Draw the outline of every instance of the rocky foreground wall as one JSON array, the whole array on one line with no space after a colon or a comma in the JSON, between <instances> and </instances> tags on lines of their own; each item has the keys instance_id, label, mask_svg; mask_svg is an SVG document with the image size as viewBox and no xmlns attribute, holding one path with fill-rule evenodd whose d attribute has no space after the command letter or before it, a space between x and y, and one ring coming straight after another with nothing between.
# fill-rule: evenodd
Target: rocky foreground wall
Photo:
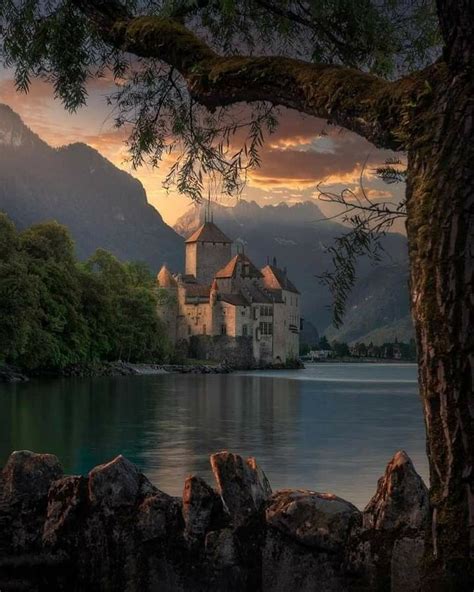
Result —
<instances>
[{"instance_id":1,"label":"rocky foreground wall","mask_svg":"<svg viewBox=\"0 0 474 592\"><path fill-rule=\"evenodd\" d=\"M266 477L253 458L245 460L235 454L221 451L210 458L217 487L213 488L196 475L186 479L182 498L172 497L154 487L134 465L122 456L95 468L86 476L65 476L57 458L52 455L20 451L12 454L2 471L0 481L0 591L67 591L188 592L203 591L326 592L373 591L414 592L419 590L424 535L429 513L427 490L405 452L398 452L390 462L373 498L362 513L350 503L332 494L305 490L284 490L273 493Z\"/></svg>"}]
</instances>

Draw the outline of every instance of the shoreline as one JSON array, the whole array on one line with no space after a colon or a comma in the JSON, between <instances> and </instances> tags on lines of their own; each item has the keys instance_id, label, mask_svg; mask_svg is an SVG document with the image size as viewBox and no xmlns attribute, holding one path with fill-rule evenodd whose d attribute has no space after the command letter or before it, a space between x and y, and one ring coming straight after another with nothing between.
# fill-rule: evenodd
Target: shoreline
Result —
<instances>
[{"instance_id":1,"label":"shoreline","mask_svg":"<svg viewBox=\"0 0 474 592\"><path fill-rule=\"evenodd\" d=\"M296 361L290 364L269 364L258 366L240 367L232 366L226 363L200 362L176 364L138 363L117 361L86 364L75 364L62 369L42 369L29 372L13 366L5 365L0 365L0 384L10 384L27 382L32 379L53 378L75 378L98 377L138 376L170 374L228 374L239 371L276 370L303 369L305 364Z\"/></svg>"},{"instance_id":2,"label":"shoreline","mask_svg":"<svg viewBox=\"0 0 474 592\"><path fill-rule=\"evenodd\" d=\"M311 365L338 364L354 364L387 365L404 364L417 365L416 361L407 360L375 359L332 358L328 359L295 361L288 364L266 364L258 366L237 367L226 363L192 361L180 364L136 363L118 361L71 365L63 369L42 369L29 372L13 366L0 364L0 384L10 384L26 382L32 379L53 378L117 377L122 376L138 376L170 374L230 374L234 372L249 372L267 370L276 371L305 369L305 364Z\"/></svg>"}]
</instances>

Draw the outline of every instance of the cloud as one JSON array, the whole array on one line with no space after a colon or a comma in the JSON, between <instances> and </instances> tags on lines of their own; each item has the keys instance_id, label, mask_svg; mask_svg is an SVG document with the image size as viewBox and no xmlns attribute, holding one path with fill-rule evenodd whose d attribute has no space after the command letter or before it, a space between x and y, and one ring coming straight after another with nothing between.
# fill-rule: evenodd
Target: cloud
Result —
<instances>
[{"instance_id":1,"label":"cloud","mask_svg":"<svg viewBox=\"0 0 474 592\"><path fill-rule=\"evenodd\" d=\"M392 194L387 188L383 189L373 175L372 169L394 153L375 149L365 140L351 133L343 131L319 119L309 117L287 109L280 109L279 114L279 125L275 133L266 137L266 141L261 150L261 167L250 172L248 186L244 189L243 197L262 203L295 202L315 198L318 183L340 190L346 187L357 187L364 163L368 157L364 179L367 190ZM147 190L149 201L158 208L168 222L173 222L190 204L189 199L180 196L173 190L168 192L163 189L162 183L174 159L174 155L166 155L157 170L145 165L135 171L129 162L126 141L130 130L126 128L117 130L114 126L114 113L104 97L116 88L110 75L91 81L88 86L88 105L74 114L66 112L60 102L54 99L54 92L50 84L33 79L29 93L23 95L16 92L11 71L0 69L0 101L9 104L37 134L52 146L59 146L75 142L83 142L93 147L116 165L140 179ZM248 118L249 109L244 107L237 111ZM244 137L240 130L233 143L237 144ZM401 195L400 189L394 189L394 195Z\"/></svg>"}]
</instances>

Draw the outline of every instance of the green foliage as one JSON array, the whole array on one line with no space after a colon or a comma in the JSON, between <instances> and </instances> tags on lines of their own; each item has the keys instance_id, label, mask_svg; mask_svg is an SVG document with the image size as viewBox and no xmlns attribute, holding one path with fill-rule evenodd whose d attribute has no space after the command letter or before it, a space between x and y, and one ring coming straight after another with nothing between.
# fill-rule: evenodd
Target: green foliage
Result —
<instances>
[{"instance_id":1,"label":"green foliage","mask_svg":"<svg viewBox=\"0 0 474 592\"><path fill-rule=\"evenodd\" d=\"M94 24L79 8L77 0L1 0L0 5L0 58L15 69L16 87L26 93L33 77L39 77L53 84L55 94L69 111L73 111L85 104L87 97L87 80L108 74L117 81L117 90L109 98L116 114L116 126L132 129L129 140L130 158L135 166L147 160L156 166L171 151L176 157L167 177L167 185L174 184L183 193L198 201L210 183L217 183L221 191L231 193L239 192L249 168L259 166L258 151L265 133L271 133L276 126L276 112L271 105L259 104L218 108L212 114L194 102L180 75L166 64L150 59L135 58L110 46L100 37ZM434 0L391 0L384 2L369 0L307 0L300 2L256 0L124 0L119 4L110 2L109 12L118 17L124 14L157 15L175 19L194 31L221 54L282 55L320 63L339 64L391 78L421 68L431 62L439 52L440 41Z\"/></svg>"},{"instance_id":2,"label":"green foliage","mask_svg":"<svg viewBox=\"0 0 474 592\"><path fill-rule=\"evenodd\" d=\"M328 341L326 337L326 336L323 335L320 339L319 341L318 348L321 350L330 350L331 348L331 346Z\"/></svg>"},{"instance_id":3,"label":"green foliage","mask_svg":"<svg viewBox=\"0 0 474 592\"><path fill-rule=\"evenodd\" d=\"M350 351L347 343L342 343L337 341L333 341L332 344L331 348L334 352L335 356L340 357L345 357L350 355Z\"/></svg>"},{"instance_id":4,"label":"green foliage","mask_svg":"<svg viewBox=\"0 0 474 592\"><path fill-rule=\"evenodd\" d=\"M75 260L73 243L66 229L55 222L40 224L18 233L5 215L0 215L0 360L28 369L62 368L71 364L106 360L123 359L131 361L154 361L167 360L172 353L162 325L156 314L157 299L152 276L146 267L138 263L122 263L106 251L98 250L84 265Z\"/></svg>"}]
</instances>

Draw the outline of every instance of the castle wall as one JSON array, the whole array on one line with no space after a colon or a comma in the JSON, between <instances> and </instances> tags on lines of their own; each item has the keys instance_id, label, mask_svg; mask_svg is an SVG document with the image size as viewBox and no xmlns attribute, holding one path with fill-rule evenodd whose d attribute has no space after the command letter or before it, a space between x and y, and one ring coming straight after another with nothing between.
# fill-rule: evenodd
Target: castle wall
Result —
<instances>
[{"instance_id":1,"label":"castle wall","mask_svg":"<svg viewBox=\"0 0 474 592\"><path fill-rule=\"evenodd\" d=\"M252 337L243 337L241 336L235 337L227 335L207 336L197 335L190 338L190 355L198 359L205 360L210 360L222 362L227 362L235 368L241 368L245 369L254 366L256 362L252 354Z\"/></svg>"},{"instance_id":2,"label":"castle wall","mask_svg":"<svg viewBox=\"0 0 474 592\"><path fill-rule=\"evenodd\" d=\"M171 342L175 344L178 338L178 330L177 326L178 318L178 290L175 288L158 288L158 297L157 314L166 327L167 334Z\"/></svg>"},{"instance_id":3,"label":"castle wall","mask_svg":"<svg viewBox=\"0 0 474 592\"><path fill-rule=\"evenodd\" d=\"M191 303L185 303L183 294L183 298L180 303L180 313L178 319L178 339L182 339L189 340L192 335L211 334L213 330L212 311L209 302Z\"/></svg>"},{"instance_id":4,"label":"castle wall","mask_svg":"<svg viewBox=\"0 0 474 592\"><path fill-rule=\"evenodd\" d=\"M197 243L185 243L185 275L191 275L196 276L197 249Z\"/></svg>"},{"instance_id":5,"label":"castle wall","mask_svg":"<svg viewBox=\"0 0 474 592\"><path fill-rule=\"evenodd\" d=\"M194 275L199 283L207 284L211 284L215 274L227 264L231 257L231 243L225 243L196 242L196 243L186 243L186 274Z\"/></svg>"}]
</instances>

